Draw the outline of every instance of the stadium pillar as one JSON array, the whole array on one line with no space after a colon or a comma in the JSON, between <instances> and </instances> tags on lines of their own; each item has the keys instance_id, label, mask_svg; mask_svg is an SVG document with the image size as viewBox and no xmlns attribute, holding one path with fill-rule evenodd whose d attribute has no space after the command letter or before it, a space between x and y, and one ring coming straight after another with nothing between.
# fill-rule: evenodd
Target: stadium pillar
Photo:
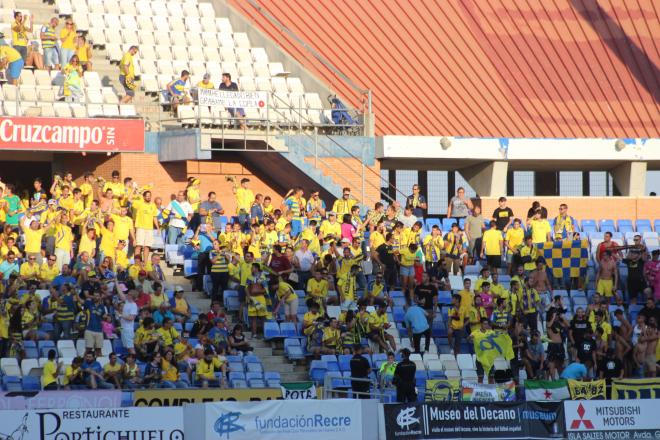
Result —
<instances>
[{"instance_id":1,"label":"stadium pillar","mask_svg":"<svg viewBox=\"0 0 660 440\"><path fill-rule=\"evenodd\" d=\"M647 162L626 162L612 169L611 172L614 182L614 184L619 191L621 196L636 197L644 196L646 188Z\"/></svg>"},{"instance_id":2,"label":"stadium pillar","mask_svg":"<svg viewBox=\"0 0 660 440\"><path fill-rule=\"evenodd\" d=\"M507 187L507 179L508 163L503 161L495 161L475 165L465 168L459 170L461 174L480 197L497 197L506 195Z\"/></svg>"}]
</instances>

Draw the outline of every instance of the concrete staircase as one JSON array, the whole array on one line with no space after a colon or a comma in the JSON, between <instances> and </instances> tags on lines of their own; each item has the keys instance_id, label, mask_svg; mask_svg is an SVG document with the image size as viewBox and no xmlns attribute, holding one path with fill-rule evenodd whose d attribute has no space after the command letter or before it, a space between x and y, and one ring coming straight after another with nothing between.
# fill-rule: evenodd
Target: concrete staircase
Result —
<instances>
[{"instance_id":1,"label":"concrete staircase","mask_svg":"<svg viewBox=\"0 0 660 440\"><path fill-rule=\"evenodd\" d=\"M250 344L255 348L254 353L262 360L264 371L276 371L280 373L282 382L290 382L305 381L309 380L307 364L293 364L286 357L281 343L272 342L261 339L251 339ZM192 286L191 281L180 275L171 267L165 267L164 271L168 284L181 285L185 291L185 297L191 305L197 308L200 312L209 310L211 302L207 295L203 292L197 292L192 290ZM247 338L251 337L251 332L246 332Z\"/></svg>"}]
</instances>

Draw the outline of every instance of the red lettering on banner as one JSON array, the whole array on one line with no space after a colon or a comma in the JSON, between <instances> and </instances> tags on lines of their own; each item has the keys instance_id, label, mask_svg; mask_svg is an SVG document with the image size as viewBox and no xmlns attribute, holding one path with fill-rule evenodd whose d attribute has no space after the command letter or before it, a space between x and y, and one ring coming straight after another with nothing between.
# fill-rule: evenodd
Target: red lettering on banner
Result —
<instances>
[{"instance_id":1,"label":"red lettering on banner","mask_svg":"<svg viewBox=\"0 0 660 440\"><path fill-rule=\"evenodd\" d=\"M144 152L144 121L139 119L78 119L27 117L9 117L0 119L0 150L26 150L108 152Z\"/></svg>"}]
</instances>

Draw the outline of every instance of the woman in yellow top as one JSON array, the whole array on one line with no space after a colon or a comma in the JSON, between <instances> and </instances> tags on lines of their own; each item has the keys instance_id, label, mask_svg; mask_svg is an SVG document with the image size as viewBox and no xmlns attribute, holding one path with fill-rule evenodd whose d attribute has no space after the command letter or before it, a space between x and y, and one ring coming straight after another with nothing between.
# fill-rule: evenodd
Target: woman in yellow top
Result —
<instances>
[{"instance_id":1,"label":"woman in yellow top","mask_svg":"<svg viewBox=\"0 0 660 440\"><path fill-rule=\"evenodd\" d=\"M279 310L280 306L284 305L285 315L285 319L289 322L297 323L298 297L292 286L284 281L280 278L277 291L276 292L279 302L272 313L276 315Z\"/></svg>"},{"instance_id":2,"label":"woman in yellow top","mask_svg":"<svg viewBox=\"0 0 660 440\"><path fill-rule=\"evenodd\" d=\"M196 178L190 177L188 185L186 189L186 195L188 202L191 206L194 212L198 212L201 201L200 194L200 180Z\"/></svg>"},{"instance_id":3,"label":"woman in yellow top","mask_svg":"<svg viewBox=\"0 0 660 440\"><path fill-rule=\"evenodd\" d=\"M96 231L93 227L88 229L87 223L83 223L82 232L80 241L78 249L78 255L80 255L84 252L87 252L90 258L93 259L95 258L97 249L96 240Z\"/></svg>"},{"instance_id":4,"label":"woman in yellow top","mask_svg":"<svg viewBox=\"0 0 660 440\"><path fill-rule=\"evenodd\" d=\"M82 98L83 94L82 86L83 70L81 63L77 55L73 55L63 69L64 80L63 87L63 93L65 97L72 97L76 100L80 100Z\"/></svg>"},{"instance_id":5,"label":"woman in yellow top","mask_svg":"<svg viewBox=\"0 0 660 440\"><path fill-rule=\"evenodd\" d=\"M86 38L82 35L77 38L76 46L75 55L77 55L81 65L84 71L92 71L92 62L91 64L92 53L91 46L86 42Z\"/></svg>"},{"instance_id":6,"label":"woman in yellow top","mask_svg":"<svg viewBox=\"0 0 660 440\"><path fill-rule=\"evenodd\" d=\"M176 359L174 358L174 354L172 350L167 350L161 362L162 375L161 388L188 388L188 384L184 381L180 379L180 375L176 363Z\"/></svg>"},{"instance_id":7,"label":"woman in yellow top","mask_svg":"<svg viewBox=\"0 0 660 440\"><path fill-rule=\"evenodd\" d=\"M415 279L415 261L417 258L417 244L412 243L405 247L401 247L397 255L400 265L400 274L402 278L401 285L404 292L410 291L411 298L414 287Z\"/></svg>"},{"instance_id":8,"label":"woman in yellow top","mask_svg":"<svg viewBox=\"0 0 660 440\"><path fill-rule=\"evenodd\" d=\"M107 220L104 225L97 221L101 228L101 241L99 247L100 257L100 261L107 257L111 258L114 263L116 256L116 249L118 241L114 232L114 221L110 220Z\"/></svg>"},{"instance_id":9,"label":"woman in yellow top","mask_svg":"<svg viewBox=\"0 0 660 440\"><path fill-rule=\"evenodd\" d=\"M41 379L42 390L58 390L57 378L62 366L61 362L57 363L55 362L56 354L56 350L52 349L48 351L48 361L44 364Z\"/></svg>"},{"instance_id":10,"label":"woman in yellow top","mask_svg":"<svg viewBox=\"0 0 660 440\"><path fill-rule=\"evenodd\" d=\"M33 32L32 16L26 17L19 11L14 11L14 21L11 28L12 32L12 44L14 49L19 52L23 60L25 60L27 56L28 34ZM29 20L29 27L25 25Z\"/></svg>"},{"instance_id":11,"label":"woman in yellow top","mask_svg":"<svg viewBox=\"0 0 660 440\"><path fill-rule=\"evenodd\" d=\"M5 46L0 46L0 70L6 69L7 80L13 85L17 85L24 65L24 61L19 52L15 49L9 46L3 45Z\"/></svg>"},{"instance_id":12,"label":"woman in yellow top","mask_svg":"<svg viewBox=\"0 0 660 440\"><path fill-rule=\"evenodd\" d=\"M38 221L34 220L30 222L29 226L25 226L25 223L21 223L24 233L25 245L24 249L27 257L34 256L39 264L42 264L41 245L44 234L50 225L47 222L45 225L41 226Z\"/></svg>"},{"instance_id":13,"label":"woman in yellow top","mask_svg":"<svg viewBox=\"0 0 660 440\"><path fill-rule=\"evenodd\" d=\"M69 61L71 57L75 54L76 48L76 40L77 34L75 25L71 19L67 19L65 22L65 26L60 32L61 47L60 48L60 61L62 65L66 65Z\"/></svg>"}]
</instances>

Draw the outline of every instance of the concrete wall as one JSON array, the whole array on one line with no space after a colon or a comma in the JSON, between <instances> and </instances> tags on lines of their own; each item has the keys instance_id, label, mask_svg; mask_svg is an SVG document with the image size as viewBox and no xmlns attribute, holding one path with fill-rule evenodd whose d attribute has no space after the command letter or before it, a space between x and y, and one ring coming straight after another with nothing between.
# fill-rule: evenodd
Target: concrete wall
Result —
<instances>
[{"instance_id":1,"label":"concrete wall","mask_svg":"<svg viewBox=\"0 0 660 440\"><path fill-rule=\"evenodd\" d=\"M524 220L533 201L538 200L542 206L547 207L549 217L558 215L558 208L561 203L567 203L569 214L577 219L630 219L634 220L639 219L660 219L660 197L641 197L637 198L631 197L508 197L508 205L513 211L515 216ZM480 198L484 217L490 216L498 205L497 198Z\"/></svg>"}]
</instances>

